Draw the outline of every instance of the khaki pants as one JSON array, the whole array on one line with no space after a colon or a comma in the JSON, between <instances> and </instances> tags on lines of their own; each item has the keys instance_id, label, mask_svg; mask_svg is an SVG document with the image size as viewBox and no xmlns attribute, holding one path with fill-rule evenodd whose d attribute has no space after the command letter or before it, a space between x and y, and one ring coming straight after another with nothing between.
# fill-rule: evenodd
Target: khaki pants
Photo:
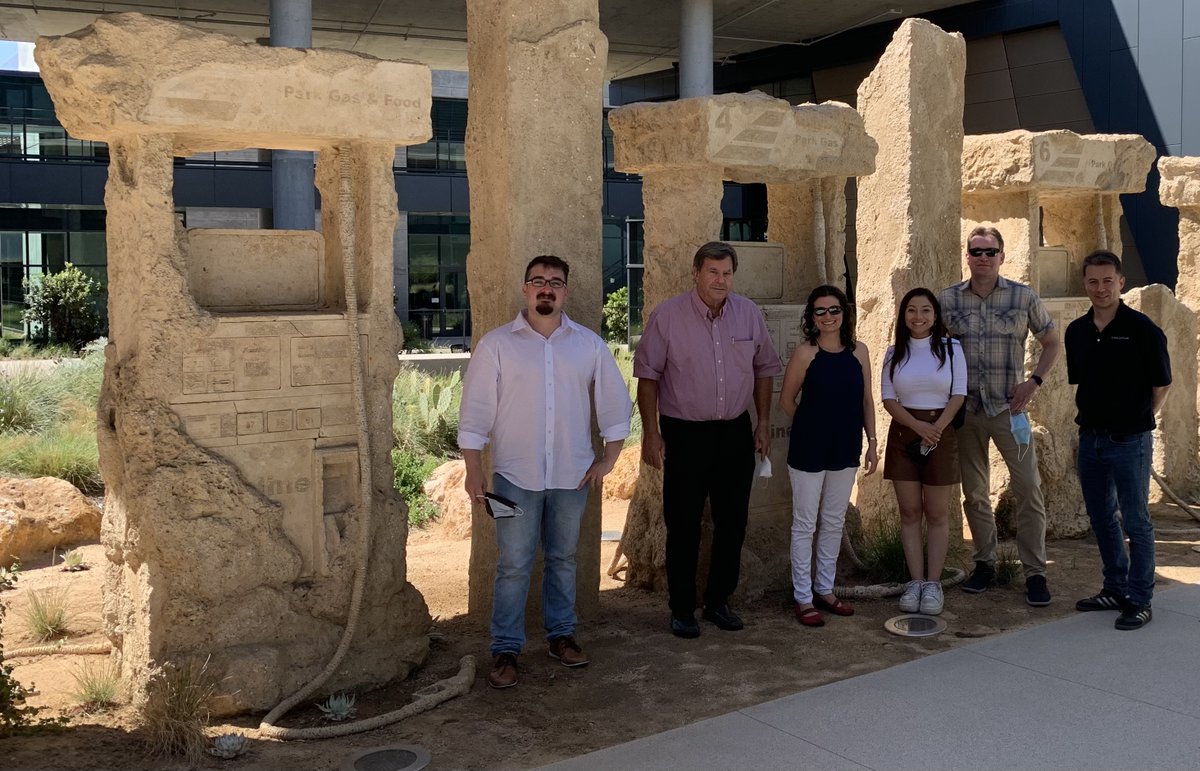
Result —
<instances>
[{"instance_id":1,"label":"khaki pants","mask_svg":"<svg viewBox=\"0 0 1200 771\"><path fill-rule=\"evenodd\" d=\"M982 412L972 413L968 409L964 425L957 433L960 470L966 516L973 542L973 560L994 565L996 560L997 537L995 518L990 500L989 441L994 442L1009 469L1010 491L1015 510L1014 518L1018 555L1023 565L1026 578L1046 573L1046 553L1045 549L1046 515L1040 484L1035 443L1018 461L1018 446L1011 432L1009 411L1004 411L991 418Z\"/></svg>"}]
</instances>

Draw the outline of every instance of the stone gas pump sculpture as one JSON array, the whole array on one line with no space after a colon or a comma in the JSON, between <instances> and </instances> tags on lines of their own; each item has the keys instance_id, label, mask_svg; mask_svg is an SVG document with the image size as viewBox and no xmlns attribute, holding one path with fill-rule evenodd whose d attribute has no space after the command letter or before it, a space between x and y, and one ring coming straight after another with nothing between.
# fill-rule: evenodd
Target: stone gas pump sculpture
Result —
<instances>
[{"instance_id":1,"label":"stone gas pump sculpture","mask_svg":"<svg viewBox=\"0 0 1200 771\"><path fill-rule=\"evenodd\" d=\"M328 684L333 689L404 676L427 655L428 610L405 576L405 508L391 486L391 394L401 339L392 304L392 241L397 215L392 165L396 145L420 143L430 136L430 74L427 67L330 50L270 48L135 14L106 16L78 33L38 41L37 58L60 119L73 137L109 142L111 162L106 193L111 331L98 422L101 461L107 492L102 538L107 553L103 618L126 682L137 695L153 666L188 655L211 655L210 669L221 679L220 711L267 708L323 670L349 626L356 626L351 648ZM174 157L243 147L317 151L317 183L322 195L322 232L197 230L182 226L172 202Z\"/></svg>"},{"instance_id":2,"label":"stone gas pump sculpture","mask_svg":"<svg viewBox=\"0 0 1200 771\"><path fill-rule=\"evenodd\" d=\"M1043 297L1062 335L1066 325L1091 307L1082 290L1081 261L1092 250L1103 248L1121 253L1119 194L1143 191L1154 154L1151 144L1138 135L1079 135L1069 131L1015 131L999 134L967 136L963 148L962 242L977 224L995 225L1004 235L1006 257L1002 275L1029 285ZM1089 528L1075 470L1075 455L1078 443L1075 424L1074 389L1067 385L1065 361L1059 361L1039 391L1029 412L1037 434L1038 460L1050 536L1076 536ZM993 489L1007 471L997 455L992 464ZM1036 344L1026 347L1031 358L1039 355Z\"/></svg>"},{"instance_id":3,"label":"stone gas pump sculpture","mask_svg":"<svg viewBox=\"0 0 1200 771\"><path fill-rule=\"evenodd\" d=\"M723 180L768 183L771 237L789 251L741 260L734 290L763 304L775 343L785 363L799 336L799 311L809 289L825 281L842 284L840 266L844 265L845 181L874 171L876 143L864 133L862 119L851 107L838 103L797 106L756 92L685 99L661 104L635 104L613 110L609 117L614 132L617 169L642 174L645 215L645 314L670 295L691 288L691 262L697 247L721 234ZM742 561L741 596L754 596L769 586L784 586L789 579L790 490L785 466L789 421L773 407L771 456L775 476L755 483ZM631 584L652 588L665 586L665 535L661 506L661 473L643 464L624 539ZM706 564L707 546L701 546L702 565Z\"/></svg>"}]
</instances>

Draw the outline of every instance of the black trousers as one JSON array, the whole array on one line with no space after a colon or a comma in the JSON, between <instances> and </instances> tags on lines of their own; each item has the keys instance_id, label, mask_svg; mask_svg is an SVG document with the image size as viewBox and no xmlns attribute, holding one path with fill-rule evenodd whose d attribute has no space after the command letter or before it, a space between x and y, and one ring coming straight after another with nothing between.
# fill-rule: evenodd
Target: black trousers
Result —
<instances>
[{"instance_id":1,"label":"black trousers","mask_svg":"<svg viewBox=\"0 0 1200 771\"><path fill-rule=\"evenodd\" d=\"M696 607L696 578L704 502L710 501L713 526L710 565L704 597L705 606L724 605L737 586L755 461L754 442L749 413L745 412L737 418L726 421L687 421L660 415L660 427L665 447L663 490L664 519L667 531L666 560L670 608L674 616L691 617Z\"/></svg>"}]
</instances>

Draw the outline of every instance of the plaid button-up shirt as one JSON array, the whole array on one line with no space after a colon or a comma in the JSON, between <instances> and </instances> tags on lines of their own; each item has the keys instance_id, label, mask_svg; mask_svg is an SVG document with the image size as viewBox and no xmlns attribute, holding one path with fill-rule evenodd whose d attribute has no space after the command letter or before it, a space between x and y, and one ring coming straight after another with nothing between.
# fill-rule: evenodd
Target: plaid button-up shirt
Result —
<instances>
[{"instance_id":1,"label":"plaid button-up shirt","mask_svg":"<svg viewBox=\"0 0 1200 771\"><path fill-rule=\"evenodd\" d=\"M984 299L970 290L968 280L945 288L939 295L943 316L952 336L961 341L967 363L967 407L976 413L981 409L989 416L995 416L1008 408L1009 399L1015 387L1025 379L1025 343L1029 332L1039 339L1055 327L1050 314L1037 294L1026 285L999 277L996 288Z\"/></svg>"}]
</instances>

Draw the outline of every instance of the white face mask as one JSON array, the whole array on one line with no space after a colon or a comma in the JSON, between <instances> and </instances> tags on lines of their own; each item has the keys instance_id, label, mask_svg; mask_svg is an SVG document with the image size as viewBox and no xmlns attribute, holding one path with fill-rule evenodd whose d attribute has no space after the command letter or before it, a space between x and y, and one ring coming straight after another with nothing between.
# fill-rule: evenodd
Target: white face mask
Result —
<instances>
[{"instance_id":1,"label":"white face mask","mask_svg":"<svg viewBox=\"0 0 1200 771\"><path fill-rule=\"evenodd\" d=\"M1023 460L1031 445L1032 439L1032 434L1030 422L1026 413L1022 412L1018 413L1010 413L1010 425L1013 436L1018 446L1018 461Z\"/></svg>"}]
</instances>

